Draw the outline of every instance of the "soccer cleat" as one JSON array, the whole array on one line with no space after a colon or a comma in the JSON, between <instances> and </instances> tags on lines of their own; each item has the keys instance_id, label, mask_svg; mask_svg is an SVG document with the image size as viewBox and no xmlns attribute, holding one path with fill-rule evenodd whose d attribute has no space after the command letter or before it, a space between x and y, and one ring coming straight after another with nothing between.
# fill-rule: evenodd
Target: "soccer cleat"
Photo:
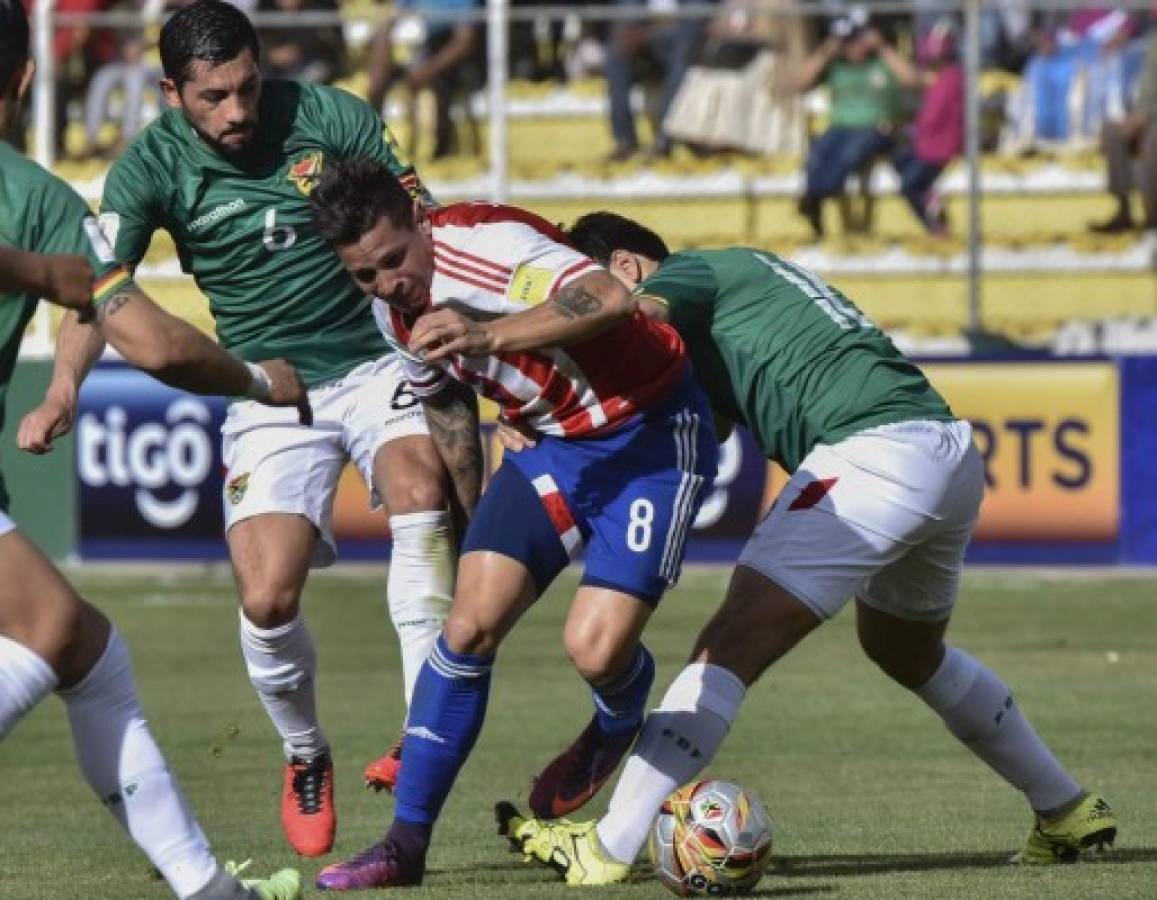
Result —
<instances>
[{"instance_id":1,"label":"soccer cleat","mask_svg":"<svg viewBox=\"0 0 1157 900\"><path fill-rule=\"evenodd\" d=\"M1053 821L1045 821L1038 816L1024 848L1011 859L1014 863L1033 865L1076 862L1083 850L1095 846L1100 853L1113 844L1117 833L1117 821L1112 809L1105 799L1099 796L1088 795L1065 816Z\"/></svg>"},{"instance_id":2,"label":"soccer cleat","mask_svg":"<svg viewBox=\"0 0 1157 900\"><path fill-rule=\"evenodd\" d=\"M399 777L402 758L403 737L398 738L387 750L383 756L367 765L364 771L364 780L366 787L376 792L385 791L392 793Z\"/></svg>"},{"instance_id":3,"label":"soccer cleat","mask_svg":"<svg viewBox=\"0 0 1157 900\"><path fill-rule=\"evenodd\" d=\"M559 873L570 886L599 886L626 882L630 879L631 865L612 859L601 846L595 828L596 822L573 823L565 820L549 822L536 819L523 819L510 802L496 804L495 811L499 826L499 833L508 838L515 849L523 853L525 862L538 861Z\"/></svg>"},{"instance_id":4,"label":"soccer cleat","mask_svg":"<svg viewBox=\"0 0 1157 900\"><path fill-rule=\"evenodd\" d=\"M608 734L600 730L596 716L570 747L553 760L535 780L528 800L533 815L541 819L556 819L576 811L588 802L609 779L641 730L642 722L635 728L621 734Z\"/></svg>"},{"instance_id":5,"label":"soccer cleat","mask_svg":"<svg viewBox=\"0 0 1157 900\"><path fill-rule=\"evenodd\" d=\"M284 869L276 872L264 879L247 879L239 877L250 864L250 860L240 864L228 861L224 868L249 892L248 897L258 900L300 900L302 896L300 873L292 869Z\"/></svg>"},{"instance_id":6,"label":"soccer cleat","mask_svg":"<svg viewBox=\"0 0 1157 900\"><path fill-rule=\"evenodd\" d=\"M282 797L282 825L288 841L298 854L308 857L319 856L329 852L333 847L336 825L336 818L333 799L333 766L329 753L324 753L307 762L294 756L285 767Z\"/></svg>"},{"instance_id":7,"label":"soccer cleat","mask_svg":"<svg viewBox=\"0 0 1157 900\"><path fill-rule=\"evenodd\" d=\"M335 891L345 891L387 887L415 886L421 884L425 867L424 862L407 859L393 843L384 840L374 844L353 858L329 866L322 870L315 884L320 890Z\"/></svg>"}]
</instances>

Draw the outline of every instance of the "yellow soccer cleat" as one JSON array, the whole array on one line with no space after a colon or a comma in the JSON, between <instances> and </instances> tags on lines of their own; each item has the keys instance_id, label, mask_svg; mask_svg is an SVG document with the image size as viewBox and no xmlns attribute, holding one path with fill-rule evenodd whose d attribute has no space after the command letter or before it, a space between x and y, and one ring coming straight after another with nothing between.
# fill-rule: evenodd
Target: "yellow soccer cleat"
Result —
<instances>
[{"instance_id":1,"label":"yellow soccer cleat","mask_svg":"<svg viewBox=\"0 0 1157 900\"><path fill-rule=\"evenodd\" d=\"M514 848L523 852L525 861L535 860L557 871L571 886L596 886L628 882L631 874L631 866L610 858L599 843L594 821L577 823L564 820L548 821L521 818L511 803L499 803L495 810L499 825L499 833L508 838Z\"/></svg>"},{"instance_id":2,"label":"yellow soccer cleat","mask_svg":"<svg viewBox=\"0 0 1157 900\"><path fill-rule=\"evenodd\" d=\"M1075 862L1083 850L1095 846L1100 852L1113 843L1117 833L1117 821L1112 809L1105 799L1099 796L1088 795L1069 813L1057 820L1047 821L1038 817L1024 848L1012 858L1012 862L1027 865L1034 865Z\"/></svg>"},{"instance_id":3,"label":"yellow soccer cleat","mask_svg":"<svg viewBox=\"0 0 1157 900\"><path fill-rule=\"evenodd\" d=\"M230 874L237 878L240 883L256 900L298 900L302 899L301 875L294 869L282 869L263 879L245 879L240 876L251 863L247 861L240 864L229 862L224 866Z\"/></svg>"}]
</instances>

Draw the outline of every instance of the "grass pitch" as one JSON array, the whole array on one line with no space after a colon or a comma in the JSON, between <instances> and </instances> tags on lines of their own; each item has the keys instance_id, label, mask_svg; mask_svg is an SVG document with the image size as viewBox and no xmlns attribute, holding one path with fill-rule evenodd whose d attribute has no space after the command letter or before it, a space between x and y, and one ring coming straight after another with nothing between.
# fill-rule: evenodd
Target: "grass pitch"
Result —
<instances>
[{"instance_id":1,"label":"grass pitch","mask_svg":"<svg viewBox=\"0 0 1157 900\"><path fill-rule=\"evenodd\" d=\"M1122 822L1116 850L1100 861L1023 871L1003 864L1024 838L1031 821L1022 799L951 739L932 713L876 671L859 653L849 612L809 639L753 690L724 749L706 773L742 783L763 796L776 826L776 863L757 891L764 896L835 898L1157 898L1157 764L1153 687L1157 680L1157 611L1153 580L971 574L966 583L950 638L992 666L1014 686L1022 707L1079 779L1110 797ZM154 730L221 858L254 858L258 870L297 864L310 883L324 861L297 861L281 839L278 812L279 744L245 678L237 642L232 581L220 572L189 572L162 577L85 574L76 578L85 593L115 619L134 651L138 679ZM495 834L491 808L499 798L524 803L531 775L575 735L590 715L589 697L560 649L561 622L574 581L568 577L521 623L499 657L487 726L444 811L425 887L406 896L524 898L575 896L548 871L522 864ZM50 700L28 717L0 749L0 897L4 900L145 900L170 896L146 862L89 793L75 766L61 704ZM394 738L402 713L395 639L383 611L382 576L317 576L307 590L306 607L320 653L320 711L336 755L340 853L354 853L376 838L390 818L392 800L362 790L360 768ZM653 702L678 670L697 630L721 597L727 573L691 570L663 604L647 635L660 667ZM647 879L598 894L616 897L665 896L657 882ZM589 809L601 813L605 795Z\"/></svg>"}]
</instances>

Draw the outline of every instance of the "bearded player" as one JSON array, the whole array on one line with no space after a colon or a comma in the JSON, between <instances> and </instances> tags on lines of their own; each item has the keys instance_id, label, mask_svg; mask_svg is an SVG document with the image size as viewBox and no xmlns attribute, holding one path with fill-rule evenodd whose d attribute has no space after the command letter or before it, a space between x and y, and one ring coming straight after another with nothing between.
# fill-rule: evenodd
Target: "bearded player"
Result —
<instances>
[{"instance_id":1,"label":"bearded player","mask_svg":"<svg viewBox=\"0 0 1157 900\"><path fill-rule=\"evenodd\" d=\"M351 459L388 510L394 549L388 584L389 610L400 639L407 704L419 669L437 636L452 594L454 559L440 458L428 436L423 411L374 322L369 301L353 283L312 223L307 192L322 169L345 156L371 156L389 167L411 191L420 190L415 175L398 160L380 119L365 103L339 90L291 81L262 81L256 35L244 13L219 0L197 0L168 20L159 36L167 109L121 156L107 175L100 222L122 263L137 266L157 228L170 233L183 266L209 300L220 343L246 360L282 355L297 367L310 390L315 423L304 427L291 414L244 401L232 405L223 429L226 534L240 595L240 640L250 679L283 742L285 756L281 816L288 842L303 856L329 852L336 828L330 747L315 708L315 648L299 607L308 569L333 563L332 507L340 473ZM81 380L102 349L101 332L72 318L60 334L55 375L44 404L23 423L22 445L40 451L71 423ZM396 776L398 745L366 773L389 787Z\"/></svg>"},{"instance_id":2,"label":"bearded player","mask_svg":"<svg viewBox=\"0 0 1157 900\"><path fill-rule=\"evenodd\" d=\"M228 865L220 866L151 733L140 704L127 645L106 617L76 594L63 577L5 513L8 497L0 478L0 740L40 701L55 691L65 704L78 763L91 788L152 862L177 897L201 900L296 900L300 895L300 877L289 869L263 881L241 883ZM199 392L251 396L264 402L305 408L305 388L285 362L247 364L183 322L170 316L137 289L127 271L116 263L87 206L69 187L0 140L0 419L22 336L41 296L86 312L127 360L172 385ZM20 0L0 0L0 134L7 133L32 78L28 21ZM131 895L132 883L124 883L120 895Z\"/></svg>"}]
</instances>

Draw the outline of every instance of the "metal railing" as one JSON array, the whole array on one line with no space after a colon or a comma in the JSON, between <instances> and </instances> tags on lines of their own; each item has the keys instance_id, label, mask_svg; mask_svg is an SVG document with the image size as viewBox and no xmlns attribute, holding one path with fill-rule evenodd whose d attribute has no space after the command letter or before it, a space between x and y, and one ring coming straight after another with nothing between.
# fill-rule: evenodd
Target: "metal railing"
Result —
<instances>
[{"instance_id":1,"label":"metal railing","mask_svg":"<svg viewBox=\"0 0 1157 900\"><path fill-rule=\"evenodd\" d=\"M529 7L511 6L510 0L487 0L485 9L442 15L446 19L487 24L487 49L488 194L493 201L504 202L511 198L511 166L508 123L509 36L512 23L548 20L559 21L578 16L585 23L610 23L662 15L708 19L720 15L720 5L695 3L584 7L571 4ZM868 3L872 15L908 15L936 13L954 16L963 22L962 58L966 78L966 147L963 161L966 178L966 262L968 326L971 331L982 330L983 255L981 153L981 18L986 6L985 0L891 0ZM34 100L35 158L50 168L54 163L54 87L56 75L52 49L54 28L82 23L112 27L140 26L144 21L160 22L159 4L149 3L144 20L139 13L68 14L56 12L54 0L38 0L34 22L34 47L38 65ZM261 13L253 16L256 26L268 25L312 27L340 25L358 21L368 26L382 23L390 10L375 11L371 14L297 13ZM811 3L788 0L752 0L744 5L751 10L785 17L810 18L835 15L846 8L829 0ZM1032 10L1073 11L1081 5L1075 0L1032 0ZM1121 0L1115 6L1139 11L1151 8L1149 0Z\"/></svg>"}]
</instances>

